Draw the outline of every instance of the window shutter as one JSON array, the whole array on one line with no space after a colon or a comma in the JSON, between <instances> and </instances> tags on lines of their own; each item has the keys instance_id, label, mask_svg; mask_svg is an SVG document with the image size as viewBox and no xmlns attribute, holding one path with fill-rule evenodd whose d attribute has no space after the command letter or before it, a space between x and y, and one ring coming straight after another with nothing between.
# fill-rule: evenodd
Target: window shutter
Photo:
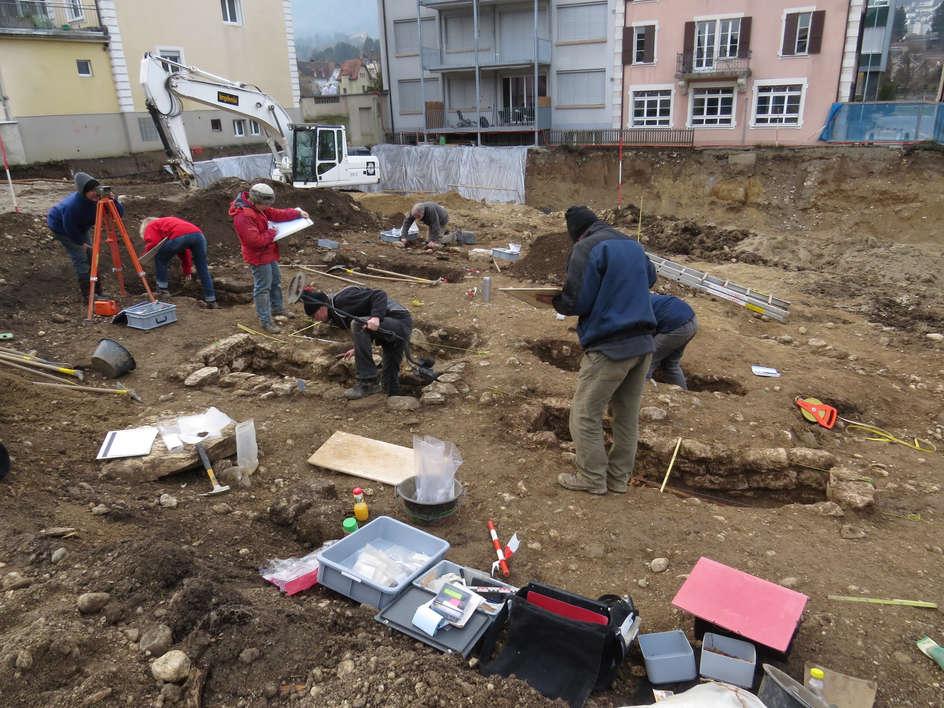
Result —
<instances>
[{"instance_id":1,"label":"window shutter","mask_svg":"<svg viewBox=\"0 0 944 708\"><path fill-rule=\"evenodd\" d=\"M821 50L822 41L824 29L825 15L825 10L817 10L812 13L810 33L810 38L808 50L808 54L819 54Z\"/></svg>"},{"instance_id":2,"label":"window shutter","mask_svg":"<svg viewBox=\"0 0 944 708\"><path fill-rule=\"evenodd\" d=\"M798 24L798 14L788 14L785 19L783 40L782 47L782 54L786 56L795 55L796 51L796 44Z\"/></svg>"},{"instance_id":3,"label":"window shutter","mask_svg":"<svg viewBox=\"0 0 944 708\"><path fill-rule=\"evenodd\" d=\"M750 57L750 47L752 24L752 17L742 17L740 24L740 38L738 50L738 57L744 59Z\"/></svg>"},{"instance_id":4,"label":"window shutter","mask_svg":"<svg viewBox=\"0 0 944 708\"><path fill-rule=\"evenodd\" d=\"M644 61L648 63L653 63L655 60L655 26L651 25L644 28L644 40L645 44L644 49Z\"/></svg>"},{"instance_id":5,"label":"window shutter","mask_svg":"<svg viewBox=\"0 0 944 708\"><path fill-rule=\"evenodd\" d=\"M623 27L622 48L622 63L624 66L631 65L634 61L634 48L633 43L634 31L634 27Z\"/></svg>"},{"instance_id":6,"label":"window shutter","mask_svg":"<svg viewBox=\"0 0 944 708\"><path fill-rule=\"evenodd\" d=\"M695 41L695 33L696 27L695 22L686 22L684 26L683 59L683 66L686 71L690 70L693 62L693 58Z\"/></svg>"}]
</instances>

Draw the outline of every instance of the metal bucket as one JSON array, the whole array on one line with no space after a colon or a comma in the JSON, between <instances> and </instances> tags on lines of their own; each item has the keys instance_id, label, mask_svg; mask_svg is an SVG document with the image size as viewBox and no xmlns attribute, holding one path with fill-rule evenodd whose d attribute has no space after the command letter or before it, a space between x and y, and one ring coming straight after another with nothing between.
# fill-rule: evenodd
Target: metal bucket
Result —
<instances>
[{"instance_id":1,"label":"metal bucket","mask_svg":"<svg viewBox=\"0 0 944 708\"><path fill-rule=\"evenodd\" d=\"M101 339L91 358L92 369L108 378L117 378L135 369L136 363L130 352L119 343L111 339Z\"/></svg>"},{"instance_id":2,"label":"metal bucket","mask_svg":"<svg viewBox=\"0 0 944 708\"><path fill-rule=\"evenodd\" d=\"M454 479L453 486L453 493L450 499L436 503L424 503L416 500L416 477L412 476L395 486L396 495L403 499L408 513L415 522L428 524L437 522L454 514L459 505L459 499L464 492L464 488L459 481Z\"/></svg>"},{"instance_id":3,"label":"metal bucket","mask_svg":"<svg viewBox=\"0 0 944 708\"><path fill-rule=\"evenodd\" d=\"M826 708L825 704L804 686L782 671L768 664L763 664L764 675L757 695L768 708Z\"/></svg>"}]
</instances>

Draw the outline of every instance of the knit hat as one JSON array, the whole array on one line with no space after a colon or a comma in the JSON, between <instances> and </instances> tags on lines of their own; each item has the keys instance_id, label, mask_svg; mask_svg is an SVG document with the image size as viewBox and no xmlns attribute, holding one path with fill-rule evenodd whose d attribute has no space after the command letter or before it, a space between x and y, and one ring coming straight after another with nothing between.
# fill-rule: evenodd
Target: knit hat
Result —
<instances>
[{"instance_id":1,"label":"knit hat","mask_svg":"<svg viewBox=\"0 0 944 708\"><path fill-rule=\"evenodd\" d=\"M302 301L306 315L313 316L321 306L330 306L330 302L328 296L325 292L316 290L310 287L303 289L300 299Z\"/></svg>"},{"instance_id":2,"label":"knit hat","mask_svg":"<svg viewBox=\"0 0 944 708\"><path fill-rule=\"evenodd\" d=\"M595 213L585 206L571 206L565 213L565 218L568 232L572 240L575 242L582 236L589 226L599 220Z\"/></svg>"},{"instance_id":3,"label":"knit hat","mask_svg":"<svg viewBox=\"0 0 944 708\"><path fill-rule=\"evenodd\" d=\"M95 179L88 174L83 172L77 172L74 176L74 181L77 193L84 194L100 185L99 181Z\"/></svg>"}]
</instances>

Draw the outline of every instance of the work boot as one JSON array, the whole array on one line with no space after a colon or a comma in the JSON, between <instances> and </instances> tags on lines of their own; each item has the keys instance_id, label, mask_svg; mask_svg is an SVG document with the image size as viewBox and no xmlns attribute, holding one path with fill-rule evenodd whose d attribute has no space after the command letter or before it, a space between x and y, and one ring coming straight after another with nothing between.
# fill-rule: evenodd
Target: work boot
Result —
<instances>
[{"instance_id":1,"label":"work boot","mask_svg":"<svg viewBox=\"0 0 944 708\"><path fill-rule=\"evenodd\" d=\"M356 385L344 392L345 398L349 400L356 400L380 393L382 389L381 385L375 381L358 381Z\"/></svg>"},{"instance_id":2,"label":"work boot","mask_svg":"<svg viewBox=\"0 0 944 708\"><path fill-rule=\"evenodd\" d=\"M627 493L628 489L628 484L624 482L620 482L607 478L607 490L614 493L619 494L623 494Z\"/></svg>"},{"instance_id":3,"label":"work boot","mask_svg":"<svg viewBox=\"0 0 944 708\"><path fill-rule=\"evenodd\" d=\"M266 332L272 334L281 334L283 330L272 322L262 323L262 329Z\"/></svg>"},{"instance_id":4,"label":"work boot","mask_svg":"<svg viewBox=\"0 0 944 708\"><path fill-rule=\"evenodd\" d=\"M219 304L215 301L198 301L198 305L203 308L208 309L219 309Z\"/></svg>"},{"instance_id":5,"label":"work boot","mask_svg":"<svg viewBox=\"0 0 944 708\"><path fill-rule=\"evenodd\" d=\"M294 319L296 315L292 311L285 309L273 312L273 316L277 316L284 317L290 319Z\"/></svg>"},{"instance_id":6,"label":"work boot","mask_svg":"<svg viewBox=\"0 0 944 708\"><path fill-rule=\"evenodd\" d=\"M573 473L560 473L557 478L558 484L566 489L574 491L584 491L596 495L606 495L607 489L605 486L601 488L594 485L584 478Z\"/></svg>"},{"instance_id":7,"label":"work boot","mask_svg":"<svg viewBox=\"0 0 944 708\"><path fill-rule=\"evenodd\" d=\"M154 292L155 296L160 298L161 297L170 297L171 294L170 291L164 288L157 288Z\"/></svg>"}]
</instances>

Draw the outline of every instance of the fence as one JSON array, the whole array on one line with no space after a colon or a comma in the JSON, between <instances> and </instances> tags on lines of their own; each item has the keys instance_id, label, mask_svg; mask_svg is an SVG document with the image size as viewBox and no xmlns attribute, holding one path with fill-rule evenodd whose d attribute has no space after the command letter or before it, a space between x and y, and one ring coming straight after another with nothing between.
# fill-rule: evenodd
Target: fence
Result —
<instances>
[{"instance_id":1,"label":"fence","mask_svg":"<svg viewBox=\"0 0 944 708\"><path fill-rule=\"evenodd\" d=\"M833 104L819 140L827 142L846 142L893 143L926 141L933 140L944 144L944 103L922 103L877 102L873 103L849 103Z\"/></svg>"},{"instance_id":2,"label":"fence","mask_svg":"<svg viewBox=\"0 0 944 708\"><path fill-rule=\"evenodd\" d=\"M473 132L494 129L534 129L536 118L538 129L544 129L550 126L550 108L544 107L525 106L506 108L491 108L478 111L448 111L440 107L428 105L426 111L426 121L428 130L436 132Z\"/></svg>"},{"instance_id":3,"label":"fence","mask_svg":"<svg viewBox=\"0 0 944 708\"><path fill-rule=\"evenodd\" d=\"M77 0L65 2L46 2L42 0L0 0L0 29L15 30L25 34L36 32L65 32L90 31L105 32L95 3L81 3Z\"/></svg>"},{"instance_id":4,"label":"fence","mask_svg":"<svg viewBox=\"0 0 944 708\"><path fill-rule=\"evenodd\" d=\"M542 144L553 146L567 145L574 146L618 146L621 142L625 146L659 146L692 147L694 143L694 131L690 129L631 128L631 129L573 130L552 129L542 132Z\"/></svg>"}]
</instances>

